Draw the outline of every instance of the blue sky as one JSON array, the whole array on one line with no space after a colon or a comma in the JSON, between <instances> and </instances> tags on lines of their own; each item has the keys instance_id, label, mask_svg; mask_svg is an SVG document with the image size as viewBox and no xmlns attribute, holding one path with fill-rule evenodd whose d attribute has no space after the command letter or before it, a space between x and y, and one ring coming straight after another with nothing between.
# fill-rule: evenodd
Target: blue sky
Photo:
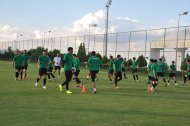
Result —
<instances>
[{"instance_id":1,"label":"blue sky","mask_svg":"<svg viewBox=\"0 0 190 126\"><path fill-rule=\"evenodd\" d=\"M0 0L0 28L6 25L8 25L15 30L15 32L23 31L32 32L36 31L42 32L49 29L55 29L56 27L58 33L59 28L62 29L66 28L70 29L74 28L73 23L81 19L86 15L90 13L95 13L101 10L105 10L105 4L108 0ZM179 12L189 11L190 0L112 0L112 4L110 8L110 19L115 19L118 17L128 17L138 21L137 27L133 27L128 29L120 29L118 27L116 31L125 31L132 30L139 27L144 29L148 28L161 27L177 26L177 20ZM181 25L190 25L190 14L181 18ZM127 25L136 25L129 22L122 23L120 24ZM114 23L110 20L110 25L115 25L116 28L118 23ZM105 24L102 20L101 24ZM104 28L104 26L100 25L100 27ZM98 21L95 23L99 23Z\"/></svg>"}]
</instances>

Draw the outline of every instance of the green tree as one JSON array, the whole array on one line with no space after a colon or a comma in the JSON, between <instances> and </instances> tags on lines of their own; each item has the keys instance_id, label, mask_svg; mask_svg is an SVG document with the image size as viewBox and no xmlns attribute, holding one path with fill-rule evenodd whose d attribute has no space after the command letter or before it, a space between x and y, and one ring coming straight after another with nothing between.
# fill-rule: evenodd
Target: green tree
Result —
<instances>
[{"instance_id":1,"label":"green tree","mask_svg":"<svg viewBox=\"0 0 190 126\"><path fill-rule=\"evenodd\" d=\"M84 43L81 43L79 47L77 55L78 55L80 62L86 62L87 60L86 52L85 45Z\"/></svg>"},{"instance_id":2,"label":"green tree","mask_svg":"<svg viewBox=\"0 0 190 126\"><path fill-rule=\"evenodd\" d=\"M143 67L147 66L147 62L144 56L142 55L140 56L139 56L137 60L139 64L139 67Z\"/></svg>"},{"instance_id":3,"label":"green tree","mask_svg":"<svg viewBox=\"0 0 190 126\"><path fill-rule=\"evenodd\" d=\"M180 66L181 70L187 70L187 65L186 61L189 59L190 59L189 53L188 55L187 53L186 58L185 57L181 64L181 68Z\"/></svg>"}]
</instances>

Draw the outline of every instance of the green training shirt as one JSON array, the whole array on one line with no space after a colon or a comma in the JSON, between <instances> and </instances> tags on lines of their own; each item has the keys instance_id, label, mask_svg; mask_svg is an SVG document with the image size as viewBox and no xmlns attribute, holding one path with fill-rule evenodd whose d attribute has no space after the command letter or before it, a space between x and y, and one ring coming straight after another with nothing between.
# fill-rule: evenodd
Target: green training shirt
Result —
<instances>
[{"instance_id":1,"label":"green training shirt","mask_svg":"<svg viewBox=\"0 0 190 126\"><path fill-rule=\"evenodd\" d=\"M114 64L114 71L121 72L122 70L122 60L120 59L115 59Z\"/></svg>"},{"instance_id":2,"label":"green training shirt","mask_svg":"<svg viewBox=\"0 0 190 126\"><path fill-rule=\"evenodd\" d=\"M165 63L161 61L159 63L158 61L157 68L157 72L164 72L165 67Z\"/></svg>"},{"instance_id":3,"label":"green training shirt","mask_svg":"<svg viewBox=\"0 0 190 126\"><path fill-rule=\"evenodd\" d=\"M151 67L150 72L150 76L153 77L154 77L154 71L157 77L157 69L156 64L152 64Z\"/></svg>"},{"instance_id":4,"label":"green training shirt","mask_svg":"<svg viewBox=\"0 0 190 126\"><path fill-rule=\"evenodd\" d=\"M190 75L190 64L187 64L187 68L188 70L187 74Z\"/></svg>"},{"instance_id":5,"label":"green training shirt","mask_svg":"<svg viewBox=\"0 0 190 126\"><path fill-rule=\"evenodd\" d=\"M114 60L112 60L114 59L110 60L108 64L109 66L109 70L113 70L113 66Z\"/></svg>"},{"instance_id":6,"label":"green training shirt","mask_svg":"<svg viewBox=\"0 0 190 126\"><path fill-rule=\"evenodd\" d=\"M148 68L149 72L150 72L152 64L153 63L149 63L148 66Z\"/></svg>"},{"instance_id":7,"label":"green training shirt","mask_svg":"<svg viewBox=\"0 0 190 126\"><path fill-rule=\"evenodd\" d=\"M23 59L23 65L28 65L28 60L29 62L30 56L28 54L24 54L22 55Z\"/></svg>"},{"instance_id":8,"label":"green training shirt","mask_svg":"<svg viewBox=\"0 0 190 126\"><path fill-rule=\"evenodd\" d=\"M40 57L39 55L38 62L40 66L40 70L42 68L46 68L47 69L49 64L51 61L49 57L47 56L41 55Z\"/></svg>"},{"instance_id":9,"label":"green training shirt","mask_svg":"<svg viewBox=\"0 0 190 126\"><path fill-rule=\"evenodd\" d=\"M101 60L97 57L95 56L91 56L88 60L88 65L90 69L90 71L99 71L100 67L102 64Z\"/></svg>"},{"instance_id":10,"label":"green training shirt","mask_svg":"<svg viewBox=\"0 0 190 126\"><path fill-rule=\"evenodd\" d=\"M137 61L132 61L132 69L137 69L138 63Z\"/></svg>"},{"instance_id":11,"label":"green training shirt","mask_svg":"<svg viewBox=\"0 0 190 126\"><path fill-rule=\"evenodd\" d=\"M170 64L170 71L171 69L170 73L176 73L176 66L172 64L171 66Z\"/></svg>"},{"instance_id":12,"label":"green training shirt","mask_svg":"<svg viewBox=\"0 0 190 126\"><path fill-rule=\"evenodd\" d=\"M48 59L51 61L48 65L48 69L49 68L53 67L53 64L50 58Z\"/></svg>"},{"instance_id":13,"label":"green training shirt","mask_svg":"<svg viewBox=\"0 0 190 126\"><path fill-rule=\"evenodd\" d=\"M125 68L127 63L124 59L122 62L122 68Z\"/></svg>"},{"instance_id":14,"label":"green training shirt","mask_svg":"<svg viewBox=\"0 0 190 126\"><path fill-rule=\"evenodd\" d=\"M15 67L22 67L23 63L23 59L22 55L16 55L13 60L15 63Z\"/></svg>"},{"instance_id":15,"label":"green training shirt","mask_svg":"<svg viewBox=\"0 0 190 126\"><path fill-rule=\"evenodd\" d=\"M64 71L71 70L72 70L73 62L73 54L72 54L69 53L65 54L63 59L65 63L64 66Z\"/></svg>"},{"instance_id":16,"label":"green training shirt","mask_svg":"<svg viewBox=\"0 0 190 126\"><path fill-rule=\"evenodd\" d=\"M78 58L74 58L73 61L74 66L76 70L80 70L80 62Z\"/></svg>"}]
</instances>

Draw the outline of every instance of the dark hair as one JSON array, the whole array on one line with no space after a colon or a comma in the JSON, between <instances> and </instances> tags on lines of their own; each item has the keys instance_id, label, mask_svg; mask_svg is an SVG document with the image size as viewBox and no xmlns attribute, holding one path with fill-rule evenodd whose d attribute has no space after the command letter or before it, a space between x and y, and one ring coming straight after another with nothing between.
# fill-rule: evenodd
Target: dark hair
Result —
<instances>
[{"instance_id":1,"label":"dark hair","mask_svg":"<svg viewBox=\"0 0 190 126\"><path fill-rule=\"evenodd\" d=\"M43 52L47 52L47 49L44 49Z\"/></svg>"},{"instance_id":2,"label":"dark hair","mask_svg":"<svg viewBox=\"0 0 190 126\"><path fill-rule=\"evenodd\" d=\"M189 62L190 62L190 59L186 60Z\"/></svg>"},{"instance_id":3,"label":"dark hair","mask_svg":"<svg viewBox=\"0 0 190 126\"><path fill-rule=\"evenodd\" d=\"M126 60L126 58L123 59Z\"/></svg>"},{"instance_id":4,"label":"dark hair","mask_svg":"<svg viewBox=\"0 0 190 126\"><path fill-rule=\"evenodd\" d=\"M26 51L28 50L23 50Z\"/></svg>"},{"instance_id":5,"label":"dark hair","mask_svg":"<svg viewBox=\"0 0 190 126\"><path fill-rule=\"evenodd\" d=\"M133 60L136 60L135 56L134 58L133 56Z\"/></svg>"},{"instance_id":6,"label":"dark hair","mask_svg":"<svg viewBox=\"0 0 190 126\"><path fill-rule=\"evenodd\" d=\"M72 55L75 57L77 57L77 55L75 54Z\"/></svg>"},{"instance_id":7,"label":"dark hair","mask_svg":"<svg viewBox=\"0 0 190 126\"><path fill-rule=\"evenodd\" d=\"M122 55L117 55L117 58L120 58L121 56Z\"/></svg>"},{"instance_id":8,"label":"dark hair","mask_svg":"<svg viewBox=\"0 0 190 126\"><path fill-rule=\"evenodd\" d=\"M152 59L150 59L150 62L154 62L154 60Z\"/></svg>"},{"instance_id":9,"label":"dark hair","mask_svg":"<svg viewBox=\"0 0 190 126\"><path fill-rule=\"evenodd\" d=\"M175 61L172 61L172 63L175 63Z\"/></svg>"},{"instance_id":10,"label":"dark hair","mask_svg":"<svg viewBox=\"0 0 190 126\"><path fill-rule=\"evenodd\" d=\"M113 59L113 56L110 56L111 59Z\"/></svg>"},{"instance_id":11,"label":"dark hair","mask_svg":"<svg viewBox=\"0 0 190 126\"><path fill-rule=\"evenodd\" d=\"M162 58L159 58L159 61L162 61Z\"/></svg>"},{"instance_id":12,"label":"dark hair","mask_svg":"<svg viewBox=\"0 0 190 126\"><path fill-rule=\"evenodd\" d=\"M154 59L153 62L156 63L157 63L157 59Z\"/></svg>"},{"instance_id":13,"label":"dark hair","mask_svg":"<svg viewBox=\"0 0 190 126\"><path fill-rule=\"evenodd\" d=\"M92 54L93 56L97 54L96 53L95 51L92 51Z\"/></svg>"},{"instance_id":14,"label":"dark hair","mask_svg":"<svg viewBox=\"0 0 190 126\"><path fill-rule=\"evenodd\" d=\"M70 47L69 46L68 51L73 50L73 49L74 48Z\"/></svg>"}]
</instances>

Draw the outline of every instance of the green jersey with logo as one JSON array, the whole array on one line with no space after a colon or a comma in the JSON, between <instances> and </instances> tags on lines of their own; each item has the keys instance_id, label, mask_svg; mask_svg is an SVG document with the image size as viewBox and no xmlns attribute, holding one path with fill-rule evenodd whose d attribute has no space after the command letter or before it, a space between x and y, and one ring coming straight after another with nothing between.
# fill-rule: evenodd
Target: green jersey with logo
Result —
<instances>
[{"instance_id":1,"label":"green jersey with logo","mask_svg":"<svg viewBox=\"0 0 190 126\"><path fill-rule=\"evenodd\" d=\"M13 60L15 63L15 67L22 67L23 63L23 59L22 55L16 55Z\"/></svg>"},{"instance_id":2,"label":"green jersey with logo","mask_svg":"<svg viewBox=\"0 0 190 126\"><path fill-rule=\"evenodd\" d=\"M157 72L164 72L165 67L165 63L161 61L157 63Z\"/></svg>"},{"instance_id":3,"label":"green jersey with logo","mask_svg":"<svg viewBox=\"0 0 190 126\"><path fill-rule=\"evenodd\" d=\"M114 64L114 71L121 72L122 70L122 59L115 59Z\"/></svg>"},{"instance_id":4,"label":"green jersey with logo","mask_svg":"<svg viewBox=\"0 0 190 126\"><path fill-rule=\"evenodd\" d=\"M30 56L28 54L24 54L22 55L23 59L23 65L28 65L28 60L29 62Z\"/></svg>"},{"instance_id":5,"label":"green jersey with logo","mask_svg":"<svg viewBox=\"0 0 190 126\"><path fill-rule=\"evenodd\" d=\"M157 65L156 64L152 64L151 67L150 72L150 76L153 77L154 77L154 71L157 77Z\"/></svg>"},{"instance_id":6,"label":"green jersey with logo","mask_svg":"<svg viewBox=\"0 0 190 126\"><path fill-rule=\"evenodd\" d=\"M132 61L132 65L131 68L133 69L137 69L138 63L137 61Z\"/></svg>"},{"instance_id":7,"label":"green jersey with logo","mask_svg":"<svg viewBox=\"0 0 190 126\"><path fill-rule=\"evenodd\" d=\"M64 65L64 69L65 71L70 70L72 70L73 62L73 54L68 53L66 54L65 54L63 59L65 63Z\"/></svg>"},{"instance_id":8,"label":"green jersey with logo","mask_svg":"<svg viewBox=\"0 0 190 126\"><path fill-rule=\"evenodd\" d=\"M40 66L40 68L44 68L47 69L49 64L51 61L49 57L47 56L41 55L40 57L39 55L38 62Z\"/></svg>"},{"instance_id":9,"label":"green jersey with logo","mask_svg":"<svg viewBox=\"0 0 190 126\"><path fill-rule=\"evenodd\" d=\"M171 66L170 64L170 73L176 73L176 66L172 64Z\"/></svg>"},{"instance_id":10,"label":"green jersey with logo","mask_svg":"<svg viewBox=\"0 0 190 126\"><path fill-rule=\"evenodd\" d=\"M73 61L74 66L76 70L80 70L80 62L78 58L74 58Z\"/></svg>"},{"instance_id":11,"label":"green jersey with logo","mask_svg":"<svg viewBox=\"0 0 190 126\"><path fill-rule=\"evenodd\" d=\"M99 71L100 67L102 64L101 60L97 57L95 56L91 56L88 60L88 65L90 69L90 71Z\"/></svg>"},{"instance_id":12,"label":"green jersey with logo","mask_svg":"<svg viewBox=\"0 0 190 126\"><path fill-rule=\"evenodd\" d=\"M114 59L110 60L108 64L109 66L109 70L113 70L113 66L114 60L112 60Z\"/></svg>"}]
</instances>

